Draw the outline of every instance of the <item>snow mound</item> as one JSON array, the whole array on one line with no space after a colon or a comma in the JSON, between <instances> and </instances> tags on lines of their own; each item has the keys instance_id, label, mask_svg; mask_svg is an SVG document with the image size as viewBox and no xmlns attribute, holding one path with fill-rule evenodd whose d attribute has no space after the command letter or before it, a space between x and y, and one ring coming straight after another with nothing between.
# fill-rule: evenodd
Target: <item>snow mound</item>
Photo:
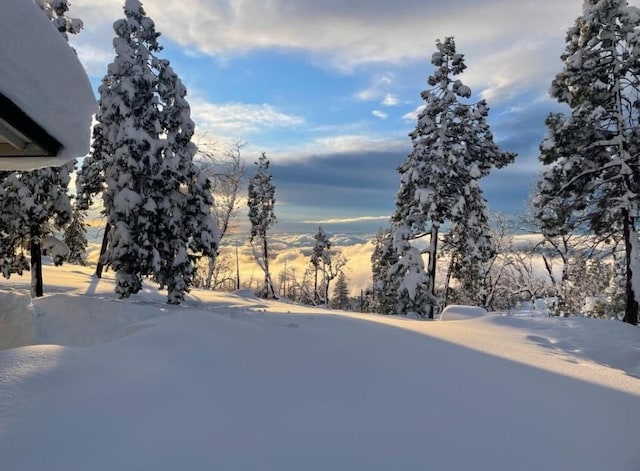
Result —
<instances>
[{"instance_id":1,"label":"snow mound","mask_svg":"<svg viewBox=\"0 0 640 471\"><path fill-rule=\"evenodd\" d=\"M171 306L142 303L138 304L107 299L63 294L56 294L33 300L36 322L36 343L69 346L90 346L124 337L142 328L139 323L157 317L171 314L173 310ZM82 305L82 309L78 309L78 305Z\"/></svg>"},{"instance_id":2,"label":"snow mound","mask_svg":"<svg viewBox=\"0 0 640 471\"><path fill-rule=\"evenodd\" d=\"M63 242L57 238L51 235L45 237L42 242L42 246L43 254L49 256L53 261L56 266L61 265L63 261L67 259L69 255L70 251L69 247Z\"/></svg>"},{"instance_id":3,"label":"snow mound","mask_svg":"<svg viewBox=\"0 0 640 471\"><path fill-rule=\"evenodd\" d=\"M448 305L442 312L440 316L440 320L464 320L476 318L485 316L487 312L484 308L475 306L453 305Z\"/></svg>"},{"instance_id":4,"label":"snow mound","mask_svg":"<svg viewBox=\"0 0 640 471\"><path fill-rule=\"evenodd\" d=\"M240 289L232 292L233 295L244 298L251 299L258 299L254 292L252 290L248 289Z\"/></svg>"},{"instance_id":5,"label":"snow mound","mask_svg":"<svg viewBox=\"0 0 640 471\"><path fill-rule=\"evenodd\" d=\"M30 295L28 292L13 290L0 290L0 334L0 350L33 344L35 340L34 313Z\"/></svg>"}]
</instances>

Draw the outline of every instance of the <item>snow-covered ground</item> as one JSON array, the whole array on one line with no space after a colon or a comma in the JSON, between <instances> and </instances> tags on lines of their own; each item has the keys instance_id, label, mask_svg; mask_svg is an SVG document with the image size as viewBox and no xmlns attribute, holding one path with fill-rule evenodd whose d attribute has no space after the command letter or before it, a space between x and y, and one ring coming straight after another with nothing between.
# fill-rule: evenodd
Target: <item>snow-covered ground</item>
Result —
<instances>
[{"instance_id":1,"label":"snow-covered ground","mask_svg":"<svg viewBox=\"0 0 640 471\"><path fill-rule=\"evenodd\" d=\"M337 470L638 471L640 467L640 329L612 321L485 316L439 323L339 312L259 300L246 292L227 294L194 290L183 306L164 305L165 294L150 288L129 300L116 300L109 271L103 281L92 278L89 267L45 267L46 296L30 303L20 292L28 288L28 279L13 278L0 284L0 342L34 344L0 351L0 469L13 471L216 470L333 471Z\"/></svg>"}]
</instances>

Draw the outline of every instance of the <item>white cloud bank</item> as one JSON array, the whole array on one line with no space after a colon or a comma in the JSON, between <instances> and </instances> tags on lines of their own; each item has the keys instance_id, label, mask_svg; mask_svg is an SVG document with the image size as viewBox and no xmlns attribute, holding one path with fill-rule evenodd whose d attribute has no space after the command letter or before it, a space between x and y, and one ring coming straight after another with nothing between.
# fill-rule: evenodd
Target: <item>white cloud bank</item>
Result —
<instances>
[{"instance_id":1,"label":"white cloud bank","mask_svg":"<svg viewBox=\"0 0 640 471\"><path fill-rule=\"evenodd\" d=\"M580 11L581 0L554 1L550 0L491 0L480 2L473 0L460 0L453 2L442 0L401 0L391 3L385 0L352 0L348 2L303 0L292 2L288 0L236 0L192 0L187 3L180 0L145 0L144 6L163 34L178 43L201 53L223 57L263 49L287 49L307 51L326 60L337 69L348 70L364 64L379 63L399 64L405 61L430 57L435 38L454 35L467 47L489 54L496 50L502 50L519 38L525 40L533 35L540 37L560 37ZM71 12L84 20L88 31L101 24L104 32L91 34L104 36L106 18L117 18L122 15L122 0L75 0Z\"/></svg>"}]
</instances>

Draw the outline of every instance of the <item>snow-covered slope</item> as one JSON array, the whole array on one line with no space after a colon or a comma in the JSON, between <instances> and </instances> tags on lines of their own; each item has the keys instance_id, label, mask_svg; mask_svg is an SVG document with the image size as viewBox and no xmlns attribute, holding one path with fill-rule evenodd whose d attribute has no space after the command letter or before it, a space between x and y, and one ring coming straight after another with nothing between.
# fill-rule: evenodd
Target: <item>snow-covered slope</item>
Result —
<instances>
[{"instance_id":1,"label":"snow-covered slope","mask_svg":"<svg viewBox=\"0 0 640 471\"><path fill-rule=\"evenodd\" d=\"M164 295L151 288L127 301L115 300L110 279L94 280L89 269L68 266L44 270L50 294L32 303L36 341L46 343L0 351L0 469L15 470L279 470L400 470L637 471L640 463L640 367L640 329L614 322L579 319L540 319L486 316L471 320L432 322L336 312L256 299L248 293L228 294L194 291L183 306L164 305ZM26 280L15 279L6 286L26 287Z\"/></svg>"}]
</instances>

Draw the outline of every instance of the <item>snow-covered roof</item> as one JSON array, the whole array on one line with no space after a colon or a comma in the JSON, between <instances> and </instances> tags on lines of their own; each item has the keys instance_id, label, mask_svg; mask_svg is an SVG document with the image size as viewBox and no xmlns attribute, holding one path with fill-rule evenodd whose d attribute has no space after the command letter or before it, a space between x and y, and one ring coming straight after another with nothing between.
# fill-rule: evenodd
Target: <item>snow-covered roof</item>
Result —
<instances>
[{"instance_id":1,"label":"snow-covered roof","mask_svg":"<svg viewBox=\"0 0 640 471\"><path fill-rule=\"evenodd\" d=\"M3 8L0 17L0 93L14 104L37 125L62 146L56 156L36 157L17 156L0 158L0 170L24 170L53 165L60 165L72 159L86 155L89 151L91 119L96 107L96 100L86 73L73 50L32 0L2 0Z\"/></svg>"}]
</instances>

